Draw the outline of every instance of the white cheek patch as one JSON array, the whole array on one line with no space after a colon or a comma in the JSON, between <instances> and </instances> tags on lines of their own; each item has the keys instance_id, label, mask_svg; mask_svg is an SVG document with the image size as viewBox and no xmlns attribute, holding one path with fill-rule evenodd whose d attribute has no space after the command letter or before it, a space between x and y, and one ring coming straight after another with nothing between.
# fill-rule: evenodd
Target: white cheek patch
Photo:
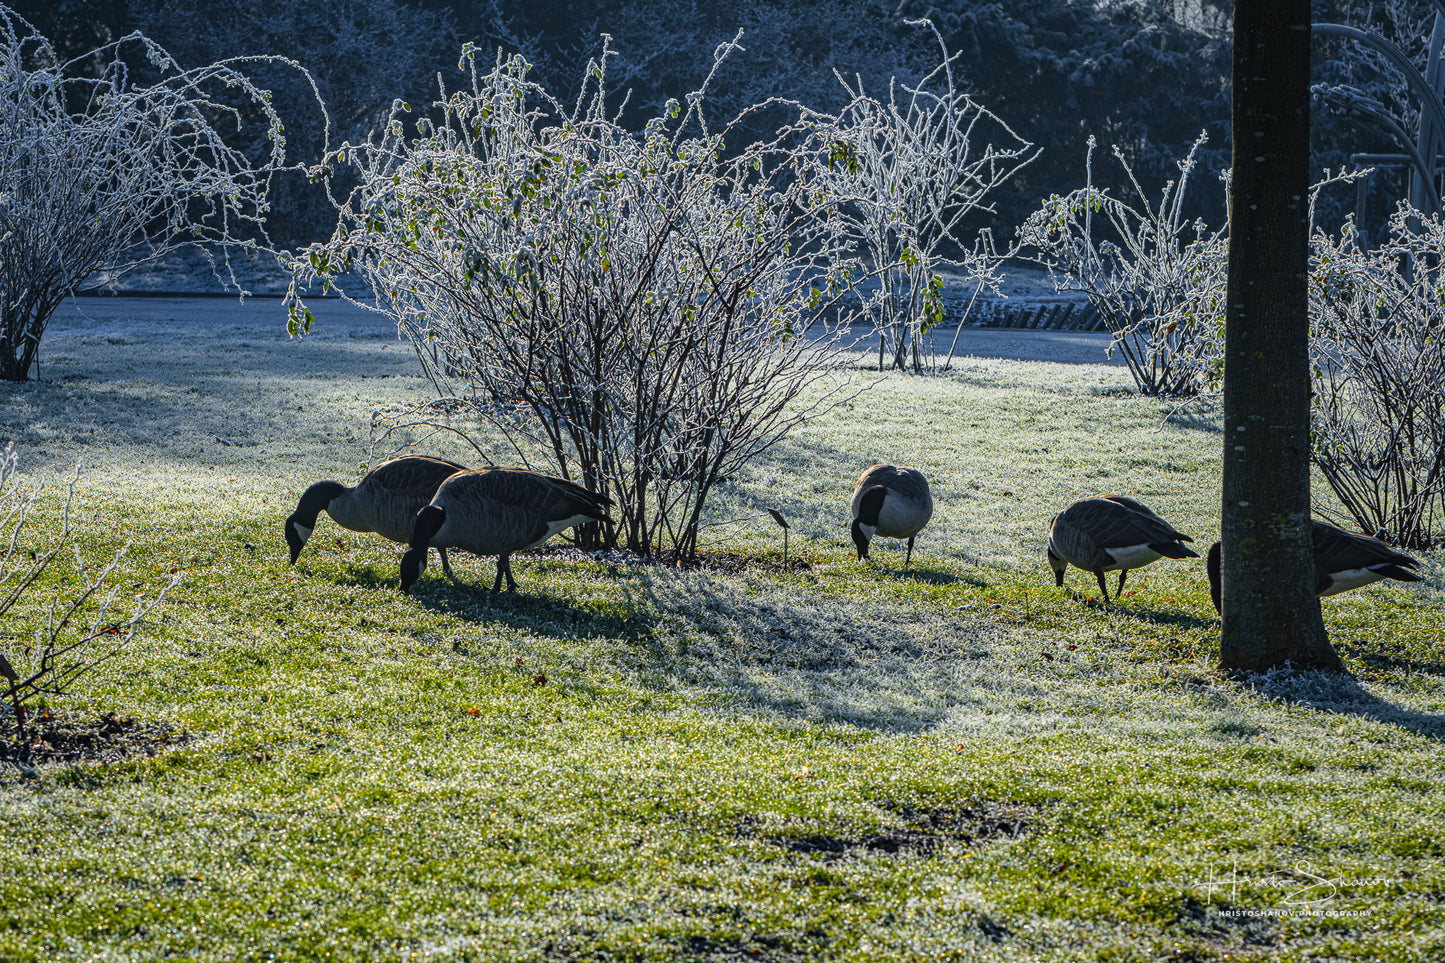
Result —
<instances>
[{"instance_id":1,"label":"white cheek patch","mask_svg":"<svg viewBox=\"0 0 1445 963\"><path fill-rule=\"evenodd\" d=\"M297 523L293 523L293 527L303 543L308 540L313 528Z\"/></svg>"},{"instance_id":2,"label":"white cheek patch","mask_svg":"<svg viewBox=\"0 0 1445 963\"><path fill-rule=\"evenodd\" d=\"M868 524L860 522L859 527L860 531L870 540L875 536L878 528L878 526Z\"/></svg>"}]
</instances>

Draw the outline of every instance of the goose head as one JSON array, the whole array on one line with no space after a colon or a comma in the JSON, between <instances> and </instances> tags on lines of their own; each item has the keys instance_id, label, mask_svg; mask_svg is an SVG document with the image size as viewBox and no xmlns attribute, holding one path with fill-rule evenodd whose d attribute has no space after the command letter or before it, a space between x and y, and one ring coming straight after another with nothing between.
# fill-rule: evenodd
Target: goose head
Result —
<instances>
[{"instance_id":1,"label":"goose head","mask_svg":"<svg viewBox=\"0 0 1445 963\"><path fill-rule=\"evenodd\" d=\"M866 524L859 520L855 520L851 527L851 534L852 540L857 550L859 561L865 561L869 558L869 546L871 539L876 532L876 526Z\"/></svg>"},{"instance_id":2,"label":"goose head","mask_svg":"<svg viewBox=\"0 0 1445 963\"><path fill-rule=\"evenodd\" d=\"M290 564L294 565L311 533L313 526L302 523L298 515L294 514L286 519L284 529L285 538L289 548L290 556Z\"/></svg>"},{"instance_id":3,"label":"goose head","mask_svg":"<svg viewBox=\"0 0 1445 963\"><path fill-rule=\"evenodd\" d=\"M431 504L422 508L417 514L412 538L409 549L403 556L400 566L401 590L405 594L425 571L430 540L439 532L446 520L446 510L439 505Z\"/></svg>"},{"instance_id":4,"label":"goose head","mask_svg":"<svg viewBox=\"0 0 1445 963\"><path fill-rule=\"evenodd\" d=\"M880 515L889 490L879 484L865 492L858 504L858 511L851 527L851 533L860 561L865 561L869 558L868 551L869 544L877 531Z\"/></svg>"},{"instance_id":5,"label":"goose head","mask_svg":"<svg viewBox=\"0 0 1445 963\"><path fill-rule=\"evenodd\" d=\"M320 481L309 486L300 498L297 508L285 521L284 533L290 552L290 564L295 564L315 525L320 512L328 509L333 499L348 489L337 481Z\"/></svg>"},{"instance_id":6,"label":"goose head","mask_svg":"<svg viewBox=\"0 0 1445 963\"><path fill-rule=\"evenodd\" d=\"M408 593L410 588L424 573L427 563L428 548L424 545L419 547L412 547L403 555L400 567L401 589L402 593Z\"/></svg>"},{"instance_id":7,"label":"goose head","mask_svg":"<svg viewBox=\"0 0 1445 963\"><path fill-rule=\"evenodd\" d=\"M1056 554L1053 549L1052 542L1046 549L1048 563L1055 576L1056 582L1056 586L1061 587L1064 585L1065 574L1067 567L1067 562Z\"/></svg>"}]
</instances>

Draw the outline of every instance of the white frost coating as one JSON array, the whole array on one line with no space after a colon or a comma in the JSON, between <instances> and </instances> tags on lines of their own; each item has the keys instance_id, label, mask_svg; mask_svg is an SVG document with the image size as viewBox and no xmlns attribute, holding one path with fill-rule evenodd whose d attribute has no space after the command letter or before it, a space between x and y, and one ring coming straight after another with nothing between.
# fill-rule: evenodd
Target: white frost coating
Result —
<instances>
[{"instance_id":1,"label":"white frost coating","mask_svg":"<svg viewBox=\"0 0 1445 963\"><path fill-rule=\"evenodd\" d=\"M5 295L0 304L0 374L11 380L29 379L54 306L98 271L124 272L182 244L208 242L221 252L221 266L213 266L214 277L239 289L234 276L226 276L226 254L232 247L267 245L264 223L270 186L277 172L286 169L281 121L266 92L239 70L242 61L228 61L183 71L165 50L136 32L66 63L30 25L0 4L0 183L18 197L33 199L11 214L0 210L0 263L5 266ZM305 68L279 57L252 57L246 67L283 64L296 70L315 92ZM132 65L143 57L158 73L149 87L138 84ZM253 138L271 142L259 161L252 161L243 150ZM246 114L258 116L266 131L243 131ZM77 70L80 62L101 65L97 72ZM320 126L329 135L329 120Z\"/></svg>"}]
</instances>

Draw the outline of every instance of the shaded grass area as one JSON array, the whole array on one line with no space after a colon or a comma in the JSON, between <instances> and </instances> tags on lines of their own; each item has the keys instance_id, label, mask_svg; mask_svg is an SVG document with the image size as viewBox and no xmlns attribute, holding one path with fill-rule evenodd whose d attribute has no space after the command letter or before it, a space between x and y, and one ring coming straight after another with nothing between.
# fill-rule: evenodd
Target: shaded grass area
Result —
<instances>
[{"instance_id":1,"label":"shaded grass area","mask_svg":"<svg viewBox=\"0 0 1445 963\"><path fill-rule=\"evenodd\" d=\"M207 462L173 450L142 470L95 468L83 508L90 556L132 540L123 589L141 593L179 567L187 578L133 647L50 708L60 720L135 719L175 740L159 747L43 766L36 778L0 777L0 959L711 960L1435 960L1445 953L1440 792L1445 711L1440 558L1422 588L1373 587L1325 602L1326 621L1354 677L1276 674L1239 684L1216 675L1217 627L1199 565L1161 563L1136 574L1117 607L1099 606L1083 572L1057 590L1041 558L1049 516L1074 496L1132 491L1203 543L1214 536L1217 436L1204 425L1165 423L1159 405L1109 390L1123 377L1106 369L978 361L950 378L889 378L733 479L712 511L720 521L779 506L795 524L791 552L809 565L781 570L776 530L769 521L716 525L706 543L727 562L684 571L540 555L516 559L520 595L492 600L431 570L408 598L396 592L398 547L322 523L296 567L287 566L280 522L320 462L354 465L358 400L291 385L300 406L328 411L302 463L276 456L282 405L247 424L259 444ZM853 478L874 459L915 464L931 476L939 511L906 570L887 544L867 568L853 558L842 515ZM463 558L454 567L466 583L490 584L492 561Z\"/></svg>"}]
</instances>

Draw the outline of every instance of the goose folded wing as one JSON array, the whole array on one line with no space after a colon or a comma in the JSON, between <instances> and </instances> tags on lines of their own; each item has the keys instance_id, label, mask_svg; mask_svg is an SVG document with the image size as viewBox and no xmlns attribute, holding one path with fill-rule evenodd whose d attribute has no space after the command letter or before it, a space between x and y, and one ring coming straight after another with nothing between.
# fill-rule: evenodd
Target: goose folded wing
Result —
<instances>
[{"instance_id":1,"label":"goose folded wing","mask_svg":"<svg viewBox=\"0 0 1445 963\"><path fill-rule=\"evenodd\" d=\"M406 457L387 462L370 473L368 479L386 492L400 495L409 494L424 494L428 500L444 480L455 472L466 470L463 466L446 460L423 457Z\"/></svg>"}]
</instances>

